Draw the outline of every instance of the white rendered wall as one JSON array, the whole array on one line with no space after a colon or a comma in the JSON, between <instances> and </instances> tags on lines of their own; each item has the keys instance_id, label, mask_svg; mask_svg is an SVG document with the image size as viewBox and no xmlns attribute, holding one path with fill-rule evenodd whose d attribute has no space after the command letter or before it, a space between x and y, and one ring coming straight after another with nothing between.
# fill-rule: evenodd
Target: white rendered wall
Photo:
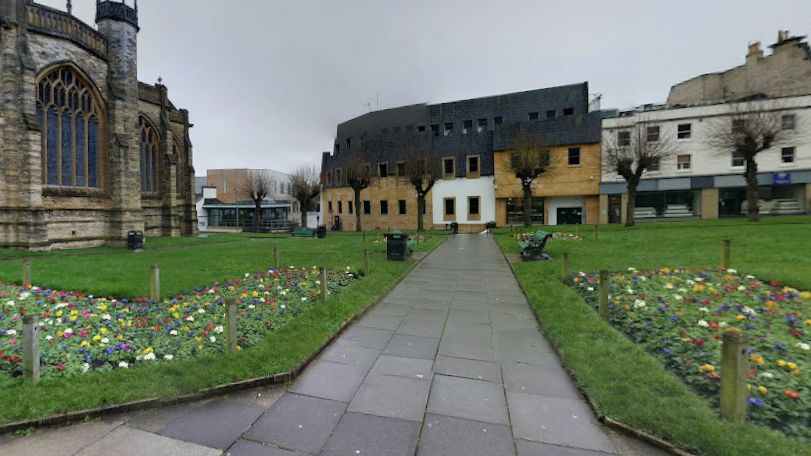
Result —
<instances>
[{"instance_id":1,"label":"white rendered wall","mask_svg":"<svg viewBox=\"0 0 811 456\"><path fill-rule=\"evenodd\" d=\"M456 222L460 224L482 224L496 220L494 176L488 176L476 178L459 178L437 181L432 190L433 223L437 225L451 222L444 221L444 198L456 198L455 208L456 216ZM480 196L480 220L468 220L468 196Z\"/></svg>"},{"instance_id":2,"label":"white rendered wall","mask_svg":"<svg viewBox=\"0 0 811 456\"><path fill-rule=\"evenodd\" d=\"M552 225L557 225L557 208L581 208L585 215L585 205L584 198L579 196L564 196L562 197L549 197L545 198L544 203L545 206L548 210L548 219L545 224Z\"/></svg>"},{"instance_id":3,"label":"white rendered wall","mask_svg":"<svg viewBox=\"0 0 811 456\"><path fill-rule=\"evenodd\" d=\"M720 153L707 143L707 138L714 126L721 122L732 122L728 117L722 116L730 111L730 104L715 104L708 105L666 109L636 113L632 116L603 119L603 154L605 154L607 138L616 135L617 131L641 121L651 126L660 125L660 134L669 137L675 145L676 151L672 159L662 163L660 171L645 173L644 178L663 178L717 175L739 175L743 173L744 167L732 167L730 153ZM770 149L757 155L758 172L785 172L811 169L811 96L803 96L756 102L767 108L780 109L780 114L795 114L795 132ZM677 170L676 155L691 154L691 170ZM781 160L781 151L782 147L795 147L795 163L784 164ZM681 140L677 139L677 125L691 123L692 134L690 139ZM604 169L602 173L602 182L613 182L622 181L621 177Z\"/></svg>"}]
</instances>

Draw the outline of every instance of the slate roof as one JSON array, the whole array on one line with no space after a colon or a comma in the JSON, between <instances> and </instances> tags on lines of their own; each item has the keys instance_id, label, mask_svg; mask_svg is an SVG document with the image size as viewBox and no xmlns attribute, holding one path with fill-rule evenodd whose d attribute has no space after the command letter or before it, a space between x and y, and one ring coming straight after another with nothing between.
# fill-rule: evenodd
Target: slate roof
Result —
<instances>
[{"instance_id":1,"label":"slate roof","mask_svg":"<svg viewBox=\"0 0 811 456\"><path fill-rule=\"evenodd\" d=\"M599 143L603 112L588 112L588 83L575 84L438 104L417 104L371 112L339 124L333 152L325 152L322 157L322 172L344 167L348 157L364 149L371 155L372 169L375 174L379 162L389 163L389 173L394 175L396 162L404 159L409 149L415 147L426 148L439 157L456 157L456 173L460 178L466 174L465 156L480 155L480 167L482 176L494 174L493 151L509 149L511 137L519 130L539 137L545 143L551 146L578 144ZM478 132L480 119L487 123L482 132ZM452 124L452 130L445 135L445 123ZM467 133L463 133L466 121L470 123ZM554 111L554 117L547 118L547 111ZM530 113L537 113L537 118L530 120ZM424 132L417 131L421 125L425 128ZM437 131L433 132L431 126L436 126ZM496 125L496 118L502 122ZM570 110L565 116L564 109Z\"/></svg>"}]
</instances>

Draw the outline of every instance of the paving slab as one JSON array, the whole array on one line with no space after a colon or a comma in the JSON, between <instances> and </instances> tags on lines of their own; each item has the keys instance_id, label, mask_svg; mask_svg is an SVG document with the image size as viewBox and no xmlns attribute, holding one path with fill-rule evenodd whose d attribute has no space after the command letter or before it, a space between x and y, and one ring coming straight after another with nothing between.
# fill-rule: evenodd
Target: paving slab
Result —
<instances>
[{"instance_id":1,"label":"paving slab","mask_svg":"<svg viewBox=\"0 0 811 456\"><path fill-rule=\"evenodd\" d=\"M363 380L365 370L355 366L323 361L314 361L296 381L289 391L301 394L348 403Z\"/></svg>"},{"instance_id":2,"label":"paving slab","mask_svg":"<svg viewBox=\"0 0 811 456\"><path fill-rule=\"evenodd\" d=\"M369 313L371 315L405 316L412 308L412 304L406 304L403 302L410 301L404 298L401 298L397 301L383 301L372 309Z\"/></svg>"},{"instance_id":3,"label":"paving slab","mask_svg":"<svg viewBox=\"0 0 811 456\"><path fill-rule=\"evenodd\" d=\"M324 361L341 364L345 364L359 367L364 373L368 371L374 363L381 352L375 349L365 348L353 341L338 339L322 352L318 359Z\"/></svg>"},{"instance_id":4,"label":"paving slab","mask_svg":"<svg viewBox=\"0 0 811 456\"><path fill-rule=\"evenodd\" d=\"M122 422L130 427L154 433L158 432L167 425L205 403L211 400L197 402L145 409L110 415L102 418L103 421L112 423L117 422Z\"/></svg>"},{"instance_id":5,"label":"paving slab","mask_svg":"<svg viewBox=\"0 0 811 456\"><path fill-rule=\"evenodd\" d=\"M521 439L563 446L610 453L614 451L612 444L606 436L593 416L591 411L582 400L550 397L511 392L507 392L510 415L514 436Z\"/></svg>"},{"instance_id":6,"label":"paving slab","mask_svg":"<svg viewBox=\"0 0 811 456\"><path fill-rule=\"evenodd\" d=\"M422 380L391 376L382 375L378 376L369 376L359 388L349 406L348 411L365 414L395 418L420 422L423 418L431 384Z\"/></svg>"},{"instance_id":7,"label":"paving slab","mask_svg":"<svg viewBox=\"0 0 811 456\"><path fill-rule=\"evenodd\" d=\"M394 333L393 331L357 326L353 326L342 335L338 340L349 340L357 343L359 346L378 350L382 350L389 341Z\"/></svg>"},{"instance_id":8,"label":"paving slab","mask_svg":"<svg viewBox=\"0 0 811 456\"><path fill-rule=\"evenodd\" d=\"M414 318L426 320L435 320L444 321L448 313L447 309L432 309L428 308L412 307L406 316L408 318Z\"/></svg>"},{"instance_id":9,"label":"paving slab","mask_svg":"<svg viewBox=\"0 0 811 456\"><path fill-rule=\"evenodd\" d=\"M429 319L418 317L414 317L406 316L394 334L399 334L428 337L441 337L445 323L444 317L433 319ZM421 310L428 310L426 309L418 309Z\"/></svg>"},{"instance_id":10,"label":"paving slab","mask_svg":"<svg viewBox=\"0 0 811 456\"><path fill-rule=\"evenodd\" d=\"M78 452L76 456L114 455L119 456L139 456L147 454L151 456L173 456L177 455L192 456L217 456L221 454L221 450L170 438L125 426L121 426L111 433L106 435Z\"/></svg>"},{"instance_id":11,"label":"paving slab","mask_svg":"<svg viewBox=\"0 0 811 456\"><path fill-rule=\"evenodd\" d=\"M440 375L435 374L427 409L428 413L451 416L490 423L509 425L509 420L502 384L470 379Z\"/></svg>"},{"instance_id":12,"label":"paving slab","mask_svg":"<svg viewBox=\"0 0 811 456\"><path fill-rule=\"evenodd\" d=\"M159 433L164 436L213 448L225 449L232 445L266 409L262 407L238 401L226 400L214 400L203 405L176 419L163 428Z\"/></svg>"},{"instance_id":13,"label":"paving slab","mask_svg":"<svg viewBox=\"0 0 811 456\"><path fill-rule=\"evenodd\" d=\"M360 455L379 456L413 456L415 451L420 430L420 423L412 421L352 413L346 413L322 454L324 456L356 456Z\"/></svg>"},{"instance_id":14,"label":"paving slab","mask_svg":"<svg viewBox=\"0 0 811 456\"><path fill-rule=\"evenodd\" d=\"M566 372L560 365L555 364L535 365L509 362L502 365L504 387L508 391L538 395L568 398L580 400L581 396Z\"/></svg>"},{"instance_id":15,"label":"paving slab","mask_svg":"<svg viewBox=\"0 0 811 456\"><path fill-rule=\"evenodd\" d=\"M486 311L476 311L456 309L451 309L448 315L448 323L462 322L467 323L490 324L490 312Z\"/></svg>"},{"instance_id":16,"label":"paving slab","mask_svg":"<svg viewBox=\"0 0 811 456\"><path fill-rule=\"evenodd\" d=\"M511 431L508 426L480 422L445 416L428 414L426 418L421 435L418 456L497 456L515 455L515 450Z\"/></svg>"},{"instance_id":17,"label":"paving slab","mask_svg":"<svg viewBox=\"0 0 811 456\"><path fill-rule=\"evenodd\" d=\"M395 330L400 324L403 317L394 315L382 314L377 314L372 312L361 318L356 324L359 326L387 330Z\"/></svg>"},{"instance_id":18,"label":"paving slab","mask_svg":"<svg viewBox=\"0 0 811 456\"><path fill-rule=\"evenodd\" d=\"M15 438L6 443L0 445L0 455L17 456L67 456L72 455L108 434L112 432L123 424L121 421L111 422L97 421L70 426L47 429L43 431L38 431L30 436L22 438Z\"/></svg>"},{"instance_id":19,"label":"paving slab","mask_svg":"<svg viewBox=\"0 0 811 456\"><path fill-rule=\"evenodd\" d=\"M441 339L438 353L444 356L485 361L494 361L494 354L492 344L489 339L462 337L450 337L446 336Z\"/></svg>"},{"instance_id":20,"label":"paving slab","mask_svg":"<svg viewBox=\"0 0 811 456\"><path fill-rule=\"evenodd\" d=\"M247 438L261 442L278 445L279 447L311 453L318 453L323 447L336 427L346 409L345 403L295 394L287 393L243 435Z\"/></svg>"},{"instance_id":21,"label":"paving slab","mask_svg":"<svg viewBox=\"0 0 811 456\"><path fill-rule=\"evenodd\" d=\"M477 360L450 357L439 355L436 359L433 367L433 371L438 374L449 376L461 377L492 382L500 383L502 378L499 366L495 363Z\"/></svg>"},{"instance_id":22,"label":"paving slab","mask_svg":"<svg viewBox=\"0 0 811 456\"><path fill-rule=\"evenodd\" d=\"M438 338L395 334L389 342L385 349L383 350L383 354L387 355L407 357L427 359L434 359L436 355L440 339Z\"/></svg>"},{"instance_id":23,"label":"paving slab","mask_svg":"<svg viewBox=\"0 0 811 456\"><path fill-rule=\"evenodd\" d=\"M447 321L443 335L445 337L454 337L475 338L485 340L489 342L492 341L492 331L490 323L479 323L456 320L449 320Z\"/></svg>"},{"instance_id":24,"label":"paving slab","mask_svg":"<svg viewBox=\"0 0 811 456\"><path fill-rule=\"evenodd\" d=\"M272 445L268 445L256 442L240 439L233 446L226 451L225 456L307 456L306 454L294 451L286 450Z\"/></svg>"},{"instance_id":25,"label":"paving slab","mask_svg":"<svg viewBox=\"0 0 811 456\"><path fill-rule=\"evenodd\" d=\"M517 456L608 456L616 453L610 453L587 450L569 447L547 444L516 439Z\"/></svg>"},{"instance_id":26,"label":"paving slab","mask_svg":"<svg viewBox=\"0 0 811 456\"><path fill-rule=\"evenodd\" d=\"M370 376L377 375L388 375L420 380L428 382L432 380L432 372L433 360L423 359L381 355L369 373Z\"/></svg>"}]
</instances>

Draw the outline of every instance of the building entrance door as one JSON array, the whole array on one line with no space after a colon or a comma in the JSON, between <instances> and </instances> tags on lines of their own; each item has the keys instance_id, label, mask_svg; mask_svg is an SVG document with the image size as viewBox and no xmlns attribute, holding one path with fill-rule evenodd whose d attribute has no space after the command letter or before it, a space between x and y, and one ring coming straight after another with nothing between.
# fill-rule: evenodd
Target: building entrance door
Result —
<instances>
[{"instance_id":1,"label":"building entrance door","mask_svg":"<svg viewBox=\"0 0 811 456\"><path fill-rule=\"evenodd\" d=\"M582 217L583 211L582 207L577 207L573 208L557 208L557 225L578 224L582 224Z\"/></svg>"},{"instance_id":2,"label":"building entrance door","mask_svg":"<svg viewBox=\"0 0 811 456\"><path fill-rule=\"evenodd\" d=\"M609 195L608 200L608 223L613 224L617 224L621 223L622 198L621 195Z\"/></svg>"}]
</instances>

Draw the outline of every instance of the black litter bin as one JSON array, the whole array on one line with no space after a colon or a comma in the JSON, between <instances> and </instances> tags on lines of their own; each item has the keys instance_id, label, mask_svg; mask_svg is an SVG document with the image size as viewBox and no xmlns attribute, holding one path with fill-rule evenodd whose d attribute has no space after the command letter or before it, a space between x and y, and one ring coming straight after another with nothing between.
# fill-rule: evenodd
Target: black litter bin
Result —
<instances>
[{"instance_id":1,"label":"black litter bin","mask_svg":"<svg viewBox=\"0 0 811 456\"><path fill-rule=\"evenodd\" d=\"M129 231L127 239L127 245L130 250L142 250L144 245L144 237L142 231Z\"/></svg>"},{"instance_id":2,"label":"black litter bin","mask_svg":"<svg viewBox=\"0 0 811 456\"><path fill-rule=\"evenodd\" d=\"M316 232L317 238L325 238L327 231L327 229L326 225L321 225L317 227Z\"/></svg>"},{"instance_id":3,"label":"black litter bin","mask_svg":"<svg viewBox=\"0 0 811 456\"><path fill-rule=\"evenodd\" d=\"M407 255L407 241L408 237L407 234L401 231L392 231L385 235L387 242L387 260L394 261L404 261Z\"/></svg>"},{"instance_id":4,"label":"black litter bin","mask_svg":"<svg viewBox=\"0 0 811 456\"><path fill-rule=\"evenodd\" d=\"M451 233L455 235L458 234L459 224L456 222L450 223Z\"/></svg>"}]
</instances>

